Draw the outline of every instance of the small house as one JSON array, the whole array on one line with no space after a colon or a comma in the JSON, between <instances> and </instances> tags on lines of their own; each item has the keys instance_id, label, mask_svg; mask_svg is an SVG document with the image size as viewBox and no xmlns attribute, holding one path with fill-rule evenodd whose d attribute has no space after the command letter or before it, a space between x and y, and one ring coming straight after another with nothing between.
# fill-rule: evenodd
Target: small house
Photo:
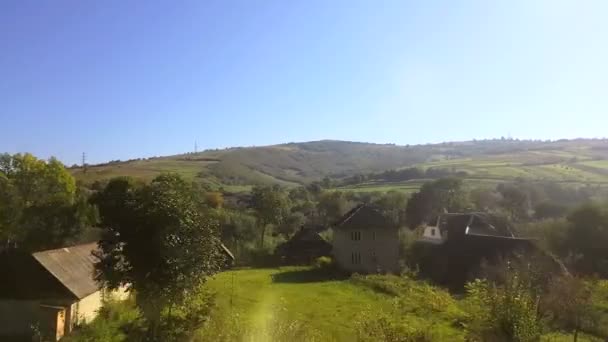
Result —
<instances>
[{"instance_id":1,"label":"small house","mask_svg":"<svg viewBox=\"0 0 608 342\"><path fill-rule=\"evenodd\" d=\"M301 229L297 232L287 241L276 247L275 254L281 259L283 263L297 265L311 264L318 257L331 255L332 245L325 240L314 230L301 227Z\"/></svg>"},{"instance_id":2,"label":"small house","mask_svg":"<svg viewBox=\"0 0 608 342\"><path fill-rule=\"evenodd\" d=\"M399 240L398 227L376 207L368 204L361 204L350 211L334 226L333 237L333 255L336 262L342 269L352 272L368 273L387 272L399 272Z\"/></svg>"},{"instance_id":3,"label":"small house","mask_svg":"<svg viewBox=\"0 0 608 342\"><path fill-rule=\"evenodd\" d=\"M122 299L127 297L127 291L107 291L100 288L94 278L94 265L97 258L91 253L97 249L97 243L92 243L75 246L33 253L13 252L4 252L0 258L0 338L15 338L31 336L35 331L42 333L46 340L58 340L71 331L77 325L89 322L95 318L104 300L110 298Z\"/></svg>"}]
</instances>

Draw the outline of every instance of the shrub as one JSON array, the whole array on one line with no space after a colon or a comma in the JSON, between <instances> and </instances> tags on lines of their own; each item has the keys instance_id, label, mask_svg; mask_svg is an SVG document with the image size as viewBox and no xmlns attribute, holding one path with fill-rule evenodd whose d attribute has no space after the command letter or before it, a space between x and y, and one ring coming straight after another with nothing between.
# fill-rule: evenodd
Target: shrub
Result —
<instances>
[{"instance_id":1,"label":"shrub","mask_svg":"<svg viewBox=\"0 0 608 342\"><path fill-rule=\"evenodd\" d=\"M323 256L316 258L313 264L314 267L321 270L328 270L333 269L334 265L334 263L331 257Z\"/></svg>"},{"instance_id":2,"label":"shrub","mask_svg":"<svg viewBox=\"0 0 608 342\"><path fill-rule=\"evenodd\" d=\"M421 327L415 327L411 325L406 321L399 320L392 315L387 314L383 312L365 312L357 324L357 337L358 341L363 341L408 342L425 342L434 340L431 334L431 329L425 329Z\"/></svg>"},{"instance_id":3,"label":"shrub","mask_svg":"<svg viewBox=\"0 0 608 342\"><path fill-rule=\"evenodd\" d=\"M467 306L470 320L467 330L470 337L474 340L513 341L535 341L539 339L541 332L541 325L538 310L539 297L534 294L528 283L524 282L518 274L512 274L503 286L494 285L485 280L476 280L467 285Z\"/></svg>"}]
</instances>

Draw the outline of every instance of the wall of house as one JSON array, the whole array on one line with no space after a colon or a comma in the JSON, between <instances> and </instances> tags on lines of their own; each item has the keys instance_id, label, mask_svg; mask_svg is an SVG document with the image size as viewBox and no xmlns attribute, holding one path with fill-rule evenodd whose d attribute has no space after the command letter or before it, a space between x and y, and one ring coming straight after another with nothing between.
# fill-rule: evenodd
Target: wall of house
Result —
<instances>
[{"instance_id":1,"label":"wall of house","mask_svg":"<svg viewBox=\"0 0 608 342\"><path fill-rule=\"evenodd\" d=\"M101 290L93 293L81 299L77 302L72 305L70 311L70 326L72 327L75 325L84 324L92 321L97 315L103 304L103 296Z\"/></svg>"},{"instance_id":2,"label":"wall of house","mask_svg":"<svg viewBox=\"0 0 608 342\"><path fill-rule=\"evenodd\" d=\"M350 229L335 229L333 235L333 252L334 258L340 267L351 272L369 273L384 272L390 272L394 273L399 271L399 239L397 229L368 227L370 228Z\"/></svg>"},{"instance_id":3,"label":"wall of house","mask_svg":"<svg viewBox=\"0 0 608 342\"><path fill-rule=\"evenodd\" d=\"M0 336L10 336L23 335L30 336L32 331L31 327L37 323L39 318L39 308L40 304L38 301L28 300L0 300Z\"/></svg>"}]
</instances>

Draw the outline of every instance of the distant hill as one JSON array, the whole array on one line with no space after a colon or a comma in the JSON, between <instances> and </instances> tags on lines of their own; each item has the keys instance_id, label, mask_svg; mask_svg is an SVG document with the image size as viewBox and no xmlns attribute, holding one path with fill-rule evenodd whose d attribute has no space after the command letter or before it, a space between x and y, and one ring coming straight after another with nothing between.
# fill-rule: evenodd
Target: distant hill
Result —
<instances>
[{"instance_id":1,"label":"distant hill","mask_svg":"<svg viewBox=\"0 0 608 342\"><path fill-rule=\"evenodd\" d=\"M563 140L552 142L497 139L489 140L406 146L328 140L257 147L234 148L171 156L125 161L114 161L109 163L89 166L84 173L82 168L71 168L76 178L86 183L107 179L117 176L132 176L137 178L150 179L163 172L177 172L189 179L196 180L214 187L221 187L234 191L244 190L254 184L279 184L290 186L312 182L327 176L337 179L354 175L410 167L449 169L454 172L464 171L470 181L495 182L519 178L574 183L608 185L608 140L591 139ZM399 184L357 184L350 189L360 191L385 190L392 187L400 188ZM401 184L403 189L411 187L407 184ZM410 182L413 187L417 187L416 182Z\"/></svg>"}]
</instances>

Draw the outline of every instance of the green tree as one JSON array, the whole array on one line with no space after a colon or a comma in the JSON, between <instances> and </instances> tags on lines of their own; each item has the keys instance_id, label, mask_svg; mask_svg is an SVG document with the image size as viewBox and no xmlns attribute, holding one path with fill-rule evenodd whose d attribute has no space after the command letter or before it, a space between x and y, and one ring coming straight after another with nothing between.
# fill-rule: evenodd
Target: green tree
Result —
<instances>
[{"instance_id":1,"label":"green tree","mask_svg":"<svg viewBox=\"0 0 608 342\"><path fill-rule=\"evenodd\" d=\"M393 190L381 195L381 197L375 201L375 204L381 208L384 214L392 220L394 224L398 226L402 226L405 222L405 212L408 200L406 194L402 192Z\"/></svg>"},{"instance_id":2,"label":"green tree","mask_svg":"<svg viewBox=\"0 0 608 342\"><path fill-rule=\"evenodd\" d=\"M529 198L527 193L522 189L518 186L514 184L501 184L497 186L497 190L502 196L501 205L507 212L511 220L520 220L528 217L529 202Z\"/></svg>"},{"instance_id":3,"label":"green tree","mask_svg":"<svg viewBox=\"0 0 608 342\"><path fill-rule=\"evenodd\" d=\"M110 181L104 190L91 199L98 205L102 225L105 230L99 245L101 250L98 256L100 260L96 266L98 282L112 289L124 286L135 291L137 304L147 321L149 337L153 340L158 339L161 320L161 313L164 308L182 304L184 299L208 277L219 270L221 258L217 223L202 215L200 211L200 201L192 187L179 176L174 174L157 176L149 185L138 186L129 179L123 178Z\"/></svg>"},{"instance_id":4,"label":"green tree","mask_svg":"<svg viewBox=\"0 0 608 342\"><path fill-rule=\"evenodd\" d=\"M552 320L557 323L560 327L573 332L573 341L577 342L579 332L583 329L595 329L599 323L597 314L593 308L593 282L568 275L563 275L552 279L547 294L543 300L544 311L546 311Z\"/></svg>"},{"instance_id":5,"label":"green tree","mask_svg":"<svg viewBox=\"0 0 608 342\"><path fill-rule=\"evenodd\" d=\"M281 235L286 239L287 239L297 230L305 224L306 218L302 213L298 212L292 212L286 216L284 220L277 228L277 233Z\"/></svg>"},{"instance_id":6,"label":"green tree","mask_svg":"<svg viewBox=\"0 0 608 342\"><path fill-rule=\"evenodd\" d=\"M40 160L29 154L17 154L13 155L3 154L0 158L0 237L4 243L15 244L19 247L26 250L35 250L59 247L74 239L95 221L94 211L87 203L85 194L77 188L74 178L57 159L52 158L48 161Z\"/></svg>"},{"instance_id":7,"label":"green tree","mask_svg":"<svg viewBox=\"0 0 608 342\"><path fill-rule=\"evenodd\" d=\"M268 225L273 225L277 226L281 224L289 213L290 203L286 193L280 186L255 186L252 190L251 206L255 213L260 232L260 247L264 248L264 241Z\"/></svg>"},{"instance_id":8,"label":"green tree","mask_svg":"<svg viewBox=\"0 0 608 342\"><path fill-rule=\"evenodd\" d=\"M605 209L595 204L587 204L573 211L568 217L567 243L566 247L569 252L575 257L573 262L576 269L580 272L587 274L592 274L596 273L603 276L608 276L608 241L608 214Z\"/></svg>"},{"instance_id":9,"label":"green tree","mask_svg":"<svg viewBox=\"0 0 608 342\"><path fill-rule=\"evenodd\" d=\"M468 205L467 193L464 191L461 180L453 178L445 178L430 182L425 183L420 190L412 195L408 202L406 209L406 223L409 228L414 229L423 223L428 222L432 218L445 211L452 212L456 212L465 209Z\"/></svg>"},{"instance_id":10,"label":"green tree","mask_svg":"<svg viewBox=\"0 0 608 342\"><path fill-rule=\"evenodd\" d=\"M323 224L330 225L334 223L344 215L349 209L352 206L350 201L347 198L345 193L338 191L326 191L321 194L318 201L317 206L319 214Z\"/></svg>"}]
</instances>

